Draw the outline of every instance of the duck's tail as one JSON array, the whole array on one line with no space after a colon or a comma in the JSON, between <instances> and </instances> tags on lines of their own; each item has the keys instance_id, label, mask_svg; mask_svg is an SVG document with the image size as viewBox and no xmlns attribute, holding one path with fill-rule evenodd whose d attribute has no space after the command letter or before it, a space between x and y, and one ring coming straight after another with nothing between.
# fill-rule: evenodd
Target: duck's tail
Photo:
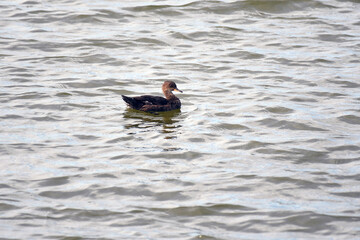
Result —
<instances>
[{"instance_id":1,"label":"duck's tail","mask_svg":"<svg viewBox=\"0 0 360 240\"><path fill-rule=\"evenodd\" d=\"M125 96L126 95L121 95L123 100L127 103L128 106L134 109L138 109L139 108L138 104L139 105L137 101L133 98Z\"/></svg>"}]
</instances>

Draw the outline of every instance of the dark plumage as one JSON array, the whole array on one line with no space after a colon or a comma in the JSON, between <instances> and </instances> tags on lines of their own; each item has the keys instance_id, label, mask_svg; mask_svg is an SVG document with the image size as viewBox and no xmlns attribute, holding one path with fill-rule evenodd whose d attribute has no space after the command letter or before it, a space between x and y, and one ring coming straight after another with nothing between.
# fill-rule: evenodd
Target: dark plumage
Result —
<instances>
[{"instance_id":1,"label":"dark plumage","mask_svg":"<svg viewBox=\"0 0 360 240\"><path fill-rule=\"evenodd\" d=\"M176 84L172 81L165 81L162 86L162 90L166 98L155 96L146 95L135 97L129 97L122 95L123 100L126 102L129 107L138 110L148 112L160 112L169 111L181 108L181 104L180 100L171 91L176 91L183 92L177 88Z\"/></svg>"}]
</instances>

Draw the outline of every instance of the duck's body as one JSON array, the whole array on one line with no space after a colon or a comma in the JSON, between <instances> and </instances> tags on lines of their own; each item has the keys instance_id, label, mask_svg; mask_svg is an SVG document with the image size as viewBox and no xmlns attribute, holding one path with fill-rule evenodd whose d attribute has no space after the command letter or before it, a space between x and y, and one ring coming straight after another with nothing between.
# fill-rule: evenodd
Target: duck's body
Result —
<instances>
[{"instance_id":1,"label":"duck's body","mask_svg":"<svg viewBox=\"0 0 360 240\"><path fill-rule=\"evenodd\" d=\"M122 95L123 100L127 103L128 106L134 109L147 112L160 112L169 111L173 110L180 109L181 105L180 99L175 96L171 91L176 91L183 92L178 89L175 83L171 81L165 81L162 87L163 92L166 98L163 97L146 95L135 97L129 97Z\"/></svg>"}]
</instances>

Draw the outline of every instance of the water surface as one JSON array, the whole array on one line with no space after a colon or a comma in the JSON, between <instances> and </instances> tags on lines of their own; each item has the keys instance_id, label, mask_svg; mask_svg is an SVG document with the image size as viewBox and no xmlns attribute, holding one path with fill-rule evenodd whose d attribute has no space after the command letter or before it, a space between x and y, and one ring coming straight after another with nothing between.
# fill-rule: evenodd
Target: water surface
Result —
<instances>
[{"instance_id":1,"label":"water surface","mask_svg":"<svg viewBox=\"0 0 360 240\"><path fill-rule=\"evenodd\" d=\"M64 0L60 1L3 1L0 5L0 102L0 158L0 234L3 239L338 239L356 239L360 234L360 90L360 1L320 0L245 1L111 1ZM161 95L161 86L164 80L173 80L184 93L176 95L183 101L181 111L158 114L148 114L127 109L121 98L121 94L132 96L144 94Z\"/></svg>"}]
</instances>

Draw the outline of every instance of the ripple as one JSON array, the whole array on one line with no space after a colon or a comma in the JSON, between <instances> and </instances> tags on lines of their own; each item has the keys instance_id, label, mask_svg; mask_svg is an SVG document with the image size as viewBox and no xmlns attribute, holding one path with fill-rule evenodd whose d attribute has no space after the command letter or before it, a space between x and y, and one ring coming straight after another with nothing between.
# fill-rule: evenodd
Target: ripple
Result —
<instances>
[{"instance_id":1,"label":"ripple","mask_svg":"<svg viewBox=\"0 0 360 240\"><path fill-rule=\"evenodd\" d=\"M97 193L97 194L101 194L102 196L107 195L116 195L141 196L153 196L153 192L145 189L139 190L141 189L129 189L121 187L110 187L108 188L103 188L98 190Z\"/></svg>"},{"instance_id":2,"label":"ripple","mask_svg":"<svg viewBox=\"0 0 360 240\"><path fill-rule=\"evenodd\" d=\"M245 10L251 12L258 12L283 14L301 10L323 8L335 8L335 6L330 5L326 4L316 1L308 1L304 0L290 1L291 0L283 1L253 1L247 0L249 1L237 1L227 4L216 4L212 7L204 7L205 10L218 14L233 14L241 10L243 11Z\"/></svg>"},{"instance_id":3,"label":"ripple","mask_svg":"<svg viewBox=\"0 0 360 240\"><path fill-rule=\"evenodd\" d=\"M0 211L5 212L3 211L8 211L17 209L21 208L14 205L4 203L0 203Z\"/></svg>"},{"instance_id":4,"label":"ripple","mask_svg":"<svg viewBox=\"0 0 360 240\"><path fill-rule=\"evenodd\" d=\"M329 82L334 83L340 85L342 86L340 87L349 88L356 88L360 87L360 84L350 81L340 80L341 81L337 80L329 80Z\"/></svg>"},{"instance_id":5,"label":"ripple","mask_svg":"<svg viewBox=\"0 0 360 240\"><path fill-rule=\"evenodd\" d=\"M253 52L241 51L235 51L237 52L229 53L228 56L237 58L241 57L239 58L252 59L260 59L266 57L262 54L254 53Z\"/></svg>"},{"instance_id":6,"label":"ripple","mask_svg":"<svg viewBox=\"0 0 360 240\"><path fill-rule=\"evenodd\" d=\"M344 115L346 116L342 116L338 118L341 121L345 122L349 124L355 125L359 125L360 123L360 117L353 115Z\"/></svg>"},{"instance_id":7,"label":"ripple","mask_svg":"<svg viewBox=\"0 0 360 240\"><path fill-rule=\"evenodd\" d=\"M143 43L153 45L166 46L170 45L166 43L166 42L155 39L149 38L139 38L141 39L137 39L136 38L135 43Z\"/></svg>"},{"instance_id":8,"label":"ripple","mask_svg":"<svg viewBox=\"0 0 360 240\"><path fill-rule=\"evenodd\" d=\"M263 125L274 128L285 129L300 131L327 131L326 129L318 128L307 124L291 121L282 120L280 121L272 118L268 118L266 119L258 121Z\"/></svg>"},{"instance_id":9,"label":"ripple","mask_svg":"<svg viewBox=\"0 0 360 240\"><path fill-rule=\"evenodd\" d=\"M231 215L235 215L235 212L247 212L254 211L255 209L237 205L225 204L215 204L217 205L205 206L198 206L180 207L168 209L157 208L151 210L165 212L171 215L178 216L197 216L218 215L222 216Z\"/></svg>"},{"instance_id":10,"label":"ripple","mask_svg":"<svg viewBox=\"0 0 360 240\"><path fill-rule=\"evenodd\" d=\"M288 114L294 112L294 111L295 110L284 107L269 107L267 108L266 109L266 110L272 113L279 114Z\"/></svg>"},{"instance_id":11,"label":"ripple","mask_svg":"<svg viewBox=\"0 0 360 240\"><path fill-rule=\"evenodd\" d=\"M170 192L166 192L156 193L155 196L156 200L161 201L167 201L172 200L179 201L191 199L191 198L185 195L179 191L172 191Z\"/></svg>"},{"instance_id":12,"label":"ripple","mask_svg":"<svg viewBox=\"0 0 360 240\"><path fill-rule=\"evenodd\" d=\"M67 199L77 197L81 197L89 195L90 193L89 191L85 189L86 190L70 191L44 191L39 193L39 196L55 199Z\"/></svg>"},{"instance_id":13,"label":"ripple","mask_svg":"<svg viewBox=\"0 0 360 240\"><path fill-rule=\"evenodd\" d=\"M233 130L245 130L249 129L249 128L243 125L239 124L221 123L223 124L219 124L215 126L216 129Z\"/></svg>"},{"instance_id":14,"label":"ripple","mask_svg":"<svg viewBox=\"0 0 360 240\"><path fill-rule=\"evenodd\" d=\"M203 157L203 156L207 154L201 152L189 151L181 153L172 153L166 150L167 154L146 154L145 156L149 158L153 158L176 159L194 159Z\"/></svg>"},{"instance_id":15,"label":"ripple","mask_svg":"<svg viewBox=\"0 0 360 240\"><path fill-rule=\"evenodd\" d=\"M360 192L340 192L342 193L336 192L338 193L331 193L334 195L346 197L354 198L358 199L360 196Z\"/></svg>"},{"instance_id":16,"label":"ripple","mask_svg":"<svg viewBox=\"0 0 360 240\"><path fill-rule=\"evenodd\" d=\"M56 186L63 185L69 183L69 177L58 177L56 178L52 178L41 180L39 181L38 185L41 187L52 186Z\"/></svg>"}]
</instances>

